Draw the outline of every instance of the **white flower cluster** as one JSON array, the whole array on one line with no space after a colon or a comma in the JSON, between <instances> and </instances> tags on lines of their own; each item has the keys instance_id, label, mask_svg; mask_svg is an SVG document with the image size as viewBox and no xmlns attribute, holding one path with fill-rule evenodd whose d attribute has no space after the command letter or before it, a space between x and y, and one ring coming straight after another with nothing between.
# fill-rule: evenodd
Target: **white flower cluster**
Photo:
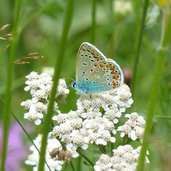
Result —
<instances>
[{"instance_id":1,"label":"white flower cluster","mask_svg":"<svg viewBox=\"0 0 171 171\"><path fill-rule=\"evenodd\" d=\"M77 110L66 113L61 113L58 108L58 105L55 101L53 120L55 125L51 133L49 133L48 144L46 150L46 161L49 166L45 165L45 170L49 170L48 167L53 171L62 169L62 165L71 158L79 157L78 148L82 148L84 150L88 149L89 145L91 144L107 146L107 142L115 143L116 139L115 136L117 132L120 132L120 137L127 136L133 140L138 140L142 141L142 137L145 125L145 121L142 116L140 116L136 113L127 114L124 116L128 118L124 125L118 127L119 120L127 108L128 108L133 104L132 95L128 86L125 84L111 91L94 94L81 94L79 99L77 101ZM36 125L40 124L42 119L47 112L50 93L52 86L52 78L50 74L46 73L39 74L34 71L27 76L25 91L30 91L31 99L22 102L21 105L25 107L28 112L24 114L24 118L33 121ZM116 150L112 150L114 154L112 158L103 154L94 167L95 171L107 171L105 170L114 171L124 171L135 170L138 158L140 147L134 150L130 145L120 146ZM33 145L30 149L32 153L28 156L28 160L26 160L26 164L33 166L35 171L37 170L39 159L39 153ZM65 80L60 79L56 92L56 99L59 100L66 97L70 91L67 88ZM41 139L41 134L34 141L39 150L40 149ZM66 149L62 150L61 142Z\"/></svg>"},{"instance_id":2,"label":"white flower cluster","mask_svg":"<svg viewBox=\"0 0 171 171\"><path fill-rule=\"evenodd\" d=\"M102 108L106 111L115 109L114 110L118 109L118 112L125 112L125 109L131 106L133 102L132 97L129 87L125 84L118 88L111 91L106 92L97 94L87 95L81 95L77 102L78 109L82 111L100 111Z\"/></svg>"},{"instance_id":3,"label":"white flower cluster","mask_svg":"<svg viewBox=\"0 0 171 171\"><path fill-rule=\"evenodd\" d=\"M83 95L78 99L77 104L78 109L75 111L71 111L66 114L62 114L62 113L58 115L53 117L53 120L57 122L57 124L53 130L53 135L60 138L62 142L66 144L68 149L76 150L79 146L84 149L87 149L89 144L103 145L107 145L107 142L112 142L113 144L116 140L114 136L115 136L116 132L115 125L118 121L122 114L125 110L125 108L130 107L133 102L130 91L129 87L127 85L123 85L117 89L110 92L107 92L94 95Z\"/></svg>"},{"instance_id":4,"label":"white flower cluster","mask_svg":"<svg viewBox=\"0 0 171 171\"><path fill-rule=\"evenodd\" d=\"M131 2L132 1L126 0L113 0L113 8L114 12L118 14L125 15L129 12L131 12L133 10L133 6Z\"/></svg>"},{"instance_id":5,"label":"white flower cluster","mask_svg":"<svg viewBox=\"0 0 171 171\"><path fill-rule=\"evenodd\" d=\"M141 147L139 147L135 149L130 145L123 145L125 146L120 146L116 149L113 150L113 156L111 157L105 154L102 154L100 158L96 163L94 167L94 170L97 171L135 171L136 169L137 164L139 155L140 153ZM146 163L149 163L149 161L147 157L146 158Z\"/></svg>"},{"instance_id":6,"label":"white flower cluster","mask_svg":"<svg viewBox=\"0 0 171 171\"><path fill-rule=\"evenodd\" d=\"M127 117L128 119L125 123L124 125L118 127L118 131L122 132L121 133L120 136L123 137L127 135L130 138L134 141L138 139L139 139L141 142L143 138L143 134L145 126L145 121L143 117L138 115L135 111L134 113L128 114L125 115L126 119Z\"/></svg>"},{"instance_id":7,"label":"white flower cluster","mask_svg":"<svg viewBox=\"0 0 171 171\"><path fill-rule=\"evenodd\" d=\"M46 73L39 74L36 72L31 72L27 77L26 75L27 81L25 82L27 86L26 86L24 90L26 91L30 91L32 98L22 102L20 106L24 106L28 111L28 112L24 114L24 118L29 120L34 121L35 124L38 125L40 124L43 117L43 115L47 113L47 108L49 100L49 98L52 86L52 78L50 74ZM55 96L62 96L66 97L68 95L69 91L67 88L65 80L61 79L59 80L59 84L57 88L57 95ZM58 112L58 105L55 101L54 110L54 111Z\"/></svg>"},{"instance_id":8,"label":"white flower cluster","mask_svg":"<svg viewBox=\"0 0 171 171\"><path fill-rule=\"evenodd\" d=\"M60 152L62 149L62 147L60 143L57 139L54 138L49 135L46 149L46 154L45 159L46 161L44 170L47 171L51 170L52 171L60 171L62 168L63 163L64 165L64 161L60 160L56 157L57 158L52 158L50 154L53 149L59 149ZM34 145L30 146L30 151L32 152L28 157L28 159L24 162L28 165L34 166L33 167L33 171L37 171L39 159L39 153L37 149L36 149ZM36 146L39 150L40 151L42 135L39 134L35 140L34 141L34 142Z\"/></svg>"}]
</instances>

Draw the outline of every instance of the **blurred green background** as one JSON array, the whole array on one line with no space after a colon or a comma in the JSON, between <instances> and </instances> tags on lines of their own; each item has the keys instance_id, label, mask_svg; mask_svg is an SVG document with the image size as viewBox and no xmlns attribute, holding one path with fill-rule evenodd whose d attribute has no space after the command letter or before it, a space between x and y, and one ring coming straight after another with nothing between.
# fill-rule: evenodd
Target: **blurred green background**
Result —
<instances>
[{"instance_id":1,"label":"blurred green background","mask_svg":"<svg viewBox=\"0 0 171 171\"><path fill-rule=\"evenodd\" d=\"M37 52L44 58L39 58L30 62L30 64L15 64L13 84L12 105L12 110L19 119L22 124L35 129L33 137L39 132L39 127L35 127L32 123L23 119L24 110L20 105L21 102L29 98L29 94L24 91L24 77L32 71L41 72L44 67L53 67L56 60L61 35L66 4L67 0L23 0L21 19L19 23L20 35L17 51L16 60L32 52ZM103 52L105 56L114 59L123 68L129 68L132 72L134 63L141 18L142 10L142 2L127 0L132 6L122 13L123 7L117 11L115 2L120 0L97 0L96 9L96 28L94 45ZM169 46L166 55L166 62L160 85L160 91L155 109L155 116L153 122L153 136L151 139L149 150L151 154L149 156L151 163L147 170L161 171L167 171L171 170L171 164L170 160L171 156L171 115L171 64L171 50ZM129 109L129 112L136 111L145 117L148 107L150 90L153 89L152 80L156 54L160 43L161 35L163 8L153 1L150 1L150 8L157 4L159 13L156 19L153 14L151 17L152 22L146 21L137 74L136 85L133 108ZM65 112L76 109L76 101L78 97L70 86L70 84L75 78L75 68L77 51L81 43L85 41L92 43L92 0L76 0L75 2L73 18L67 44L64 61L62 69L61 78L65 78L70 90L70 93L66 100L66 103L60 105L61 111ZM6 24L10 24L8 28L0 31L0 37L5 37L5 40L0 39L0 95L4 98L6 75L6 70L8 58L8 50L9 38L6 37L6 34L11 33L14 11L14 1L10 0L1 0L0 7L0 27ZM26 143L28 148L30 143L24 134L23 139ZM2 107L0 107L0 119L2 119ZM28 171L32 167L27 167ZM22 168L26 168L24 164Z\"/></svg>"}]
</instances>

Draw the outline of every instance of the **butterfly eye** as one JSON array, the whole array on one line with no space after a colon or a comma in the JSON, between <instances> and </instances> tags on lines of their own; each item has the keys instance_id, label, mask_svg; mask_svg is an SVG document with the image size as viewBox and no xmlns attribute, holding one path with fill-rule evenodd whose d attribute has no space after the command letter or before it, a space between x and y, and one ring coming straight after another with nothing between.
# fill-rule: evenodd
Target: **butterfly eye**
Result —
<instances>
[{"instance_id":1,"label":"butterfly eye","mask_svg":"<svg viewBox=\"0 0 171 171\"><path fill-rule=\"evenodd\" d=\"M73 86L75 89L76 83L77 82L73 82L72 84L72 88Z\"/></svg>"}]
</instances>

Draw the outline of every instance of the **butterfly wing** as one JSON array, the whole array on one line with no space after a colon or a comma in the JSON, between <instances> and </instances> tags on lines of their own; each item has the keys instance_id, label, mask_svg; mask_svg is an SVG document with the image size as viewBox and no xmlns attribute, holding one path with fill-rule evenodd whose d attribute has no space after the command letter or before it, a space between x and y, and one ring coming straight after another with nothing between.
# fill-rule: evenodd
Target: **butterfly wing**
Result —
<instances>
[{"instance_id":1,"label":"butterfly wing","mask_svg":"<svg viewBox=\"0 0 171 171\"><path fill-rule=\"evenodd\" d=\"M111 59L107 59L96 47L89 43L85 42L83 43L82 43L79 49L77 56L77 65L76 78L76 82L82 84L80 87L86 89L86 93L94 93L98 92L111 90L118 87L122 84L123 84L123 75L121 70L119 66L116 62Z\"/></svg>"}]
</instances>

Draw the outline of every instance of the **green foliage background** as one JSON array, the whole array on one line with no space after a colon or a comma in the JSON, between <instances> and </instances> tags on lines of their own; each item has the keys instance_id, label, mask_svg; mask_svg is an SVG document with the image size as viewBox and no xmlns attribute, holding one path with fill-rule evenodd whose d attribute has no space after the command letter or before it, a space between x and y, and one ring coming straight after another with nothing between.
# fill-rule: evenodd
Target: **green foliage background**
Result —
<instances>
[{"instance_id":1,"label":"green foliage background","mask_svg":"<svg viewBox=\"0 0 171 171\"><path fill-rule=\"evenodd\" d=\"M36 127L31 123L23 119L24 110L20 105L21 102L29 97L28 93L24 92L24 77L32 71L41 72L43 67L53 67L56 60L59 47L62 28L66 5L67 0L23 0L21 11L20 21L18 25L20 37L16 53L15 60L19 59L31 52L37 52L44 57L36 60L32 60L30 64L14 64L14 77L12 81L12 105L11 109L19 119L22 124L33 127L34 131L32 138L39 132L40 127ZM121 68L128 68L133 71L136 54L137 41L139 37L140 24L142 15L142 2L132 1L133 6L133 10L125 15L116 14L113 10L113 0L97 0L96 9L96 17L95 40L94 45L100 49L105 55L117 61ZM149 148L150 154L149 156L151 163L146 170L162 171L166 171L171 170L171 163L169 158L171 157L171 106L171 49L169 45L165 54L166 58L165 66L160 84L160 91L157 92L157 104L156 102L153 123L152 136L150 140ZM136 111L145 117L147 113L151 89L153 89L152 80L154 72L155 61L160 42L161 36L163 8L160 6L160 14L156 21L150 25L145 25L141 47L140 57L135 85L134 106L128 111ZM81 43L85 41L92 42L92 0L75 0L74 13L66 49L64 61L62 68L61 78L65 78L69 87L73 79L75 79L75 68L77 51ZM10 27L0 32L0 38L6 34L11 32L14 15L14 1L8 0L2 0L0 7L0 27L8 23ZM9 53L5 48L9 43L9 39L0 41L0 94L3 99L5 96L7 65ZM70 93L66 100L66 103L60 105L61 110L65 112L76 109L76 100L78 96L72 88L70 88ZM25 135L23 137L27 147L30 143ZM23 170L31 170L31 168L23 165ZM88 166L81 170L89 171ZM3 113L2 107L0 107L0 113ZM153 4L155 2L150 2L149 6ZM65 168L66 171L72 168ZM0 115L1 120L3 115ZM1 101L0 105L3 106Z\"/></svg>"}]
</instances>

